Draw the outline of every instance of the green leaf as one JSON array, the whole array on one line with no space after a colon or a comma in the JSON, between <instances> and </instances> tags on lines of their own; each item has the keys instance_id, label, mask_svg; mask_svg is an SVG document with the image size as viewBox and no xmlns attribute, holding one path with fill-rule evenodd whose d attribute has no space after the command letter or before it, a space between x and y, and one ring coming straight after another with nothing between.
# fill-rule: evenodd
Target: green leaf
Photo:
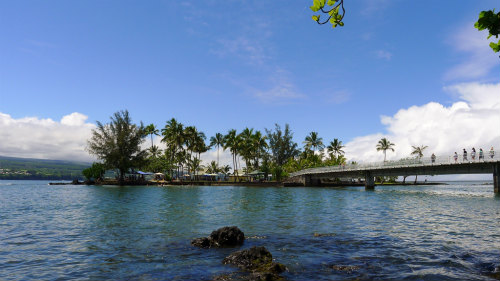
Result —
<instances>
[{"instance_id":1,"label":"green leaf","mask_svg":"<svg viewBox=\"0 0 500 281\"><path fill-rule=\"evenodd\" d=\"M337 23L341 26L344 26L344 23L342 22Z\"/></svg>"},{"instance_id":2,"label":"green leaf","mask_svg":"<svg viewBox=\"0 0 500 281\"><path fill-rule=\"evenodd\" d=\"M320 18L320 16L318 15L313 15L312 18L314 21L318 22Z\"/></svg>"},{"instance_id":3,"label":"green leaf","mask_svg":"<svg viewBox=\"0 0 500 281\"><path fill-rule=\"evenodd\" d=\"M493 50L495 52L499 52L500 50L500 39L498 43L491 42L489 45Z\"/></svg>"},{"instance_id":4,"label":"green leaf","mask_svg":"<svg viewBox=\"0 0 500 281\"><path fill-rule=\"evenodd\" d=\"M327 4L330 6L332 6L338 1L336 0L328 0Z\"/></svg>"},{"instance_id":5,"label":"green leaf","mask_svg":"<svg viewBox=\"0 0 500 281\"><path fill-rule=\"evenodd\" d=\"M310 8L312 11L317 12L320 8L320 0L313 0L313 4Z\"/></svg>"}]
</instances>

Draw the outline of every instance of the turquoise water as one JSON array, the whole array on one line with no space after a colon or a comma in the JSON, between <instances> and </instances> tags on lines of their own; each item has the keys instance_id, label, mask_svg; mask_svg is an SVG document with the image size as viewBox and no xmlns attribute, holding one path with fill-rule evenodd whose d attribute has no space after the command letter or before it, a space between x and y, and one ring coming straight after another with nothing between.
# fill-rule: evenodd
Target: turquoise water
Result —
<instances>
[{"instance_id":1,"label":"turquoise water","mask_svg":"<svg viewBox=\"0 0 500 281\"><path fill-rule=\"evenodd\" d=\"M201 249L190 246L190 239L209 235L211 231L223 226L236 225L249 237L242 248L258 245L266 246L277 260L290 268L284 275L288 280L493 280L492 274L500 263L500 198L493 195L493 185L469 182L415 187L401 186L376 187L376 191L365 191L362 187L337 188L266 188L244 187L124 187L80 186L48 186L47 182L31 181L0 181L0 280L210 280L221 274L238 271L230 266L222 265L221 260L235 249ZM358 268L351 273L333 270L332 265L349 265Z\"/></svg>"}]
</instances>

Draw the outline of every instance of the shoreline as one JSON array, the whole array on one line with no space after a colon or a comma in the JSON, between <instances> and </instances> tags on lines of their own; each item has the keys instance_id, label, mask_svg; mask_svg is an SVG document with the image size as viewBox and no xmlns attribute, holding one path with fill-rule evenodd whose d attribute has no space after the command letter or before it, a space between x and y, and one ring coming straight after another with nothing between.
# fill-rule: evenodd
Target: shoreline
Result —
<instances>
[{"instance_id":1,"label":"shoreline","mask_svg":"<svg viewBox=\"0 0 500 281\"><path fill-rule=\"evenodd\" d=\"M142 181L138 182L128 182L122 186L238 186L261 187L306 187L303 183L288 182L225 182L203 181L174 181L170 182L166 181L159 182L151 181L147 182ZM409 183L396 182L394 183L376 183L375 186L413 186L436 185L448 185L447 183L441 182L425 182ZM97 183L78 182L72 181L74 182L49 182L49 185L119 185L117 181L108 181ZM344 183L323 183L318 186L313 187L352 187L365 186L365 183L354 183L346 182Z\"/></svg>"}]
</instances>

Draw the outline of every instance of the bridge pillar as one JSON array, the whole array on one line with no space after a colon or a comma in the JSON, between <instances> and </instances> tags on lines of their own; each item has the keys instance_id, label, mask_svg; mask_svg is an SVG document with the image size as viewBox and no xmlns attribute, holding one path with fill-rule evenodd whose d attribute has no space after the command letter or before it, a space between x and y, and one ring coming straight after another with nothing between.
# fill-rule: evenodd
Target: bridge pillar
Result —
<instances>
[{"instance_id":1,"label":"bridge pillar","mask_svg":"<svg viewBox=\"0 0 500 281\"><path fill-rule=\"evenodd\" d=\"M318 178L316 178L311 175L305 175L304 182L304 186L320 186L321 184L321 180Z\"/></svg>"},{"instance_id":2,"label":"bridge pillar","mask_svg":"<svg viewBox=\"0 0 500 281\"><path fill-rule=\"evenodd\" d=\"M365 190L374 190L375 186L375 183L373 175L369 172L366 172L365 175Z\"/></svg>"},{"instance_id":3,"label":"bridge pillar","mask_svg":"<svg viewBox=\"0 0 500 281\"><path fill-rule=\"evenodd\" d=\"M500 163L499 165L498 163L493 166L493 175L494 189L494 193L500 194Z\"/></svg>"}]
</instances>

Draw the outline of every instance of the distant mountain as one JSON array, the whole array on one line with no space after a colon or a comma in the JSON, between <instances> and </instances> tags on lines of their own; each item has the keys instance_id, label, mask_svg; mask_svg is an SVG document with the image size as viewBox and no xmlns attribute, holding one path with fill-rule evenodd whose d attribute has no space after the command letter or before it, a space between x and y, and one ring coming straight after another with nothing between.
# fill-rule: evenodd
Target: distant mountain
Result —
<instances>
[{"instance_id":1,"label":"distant mountain","mask_svg":"<svg viewBox=\"0 0 500 281\"><path fill-rule=\"evenodd\" d=\"M83 179L82 170L91 166L90 163L62 160L33 159L29 158L21 158L0 156L0 179L38 180L64 180Z\"/></svg>"}]
</instances>

